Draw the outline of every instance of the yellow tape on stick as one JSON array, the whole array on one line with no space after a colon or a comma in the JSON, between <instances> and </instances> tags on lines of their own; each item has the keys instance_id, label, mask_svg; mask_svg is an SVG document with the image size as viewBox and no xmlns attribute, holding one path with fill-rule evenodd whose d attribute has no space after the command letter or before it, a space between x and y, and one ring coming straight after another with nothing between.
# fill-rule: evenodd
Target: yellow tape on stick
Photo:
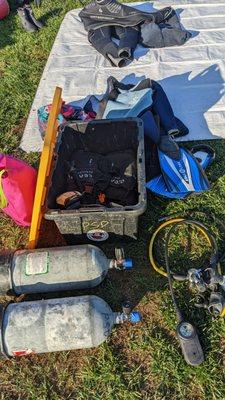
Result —
<instances>
[{"instance_id":1,"label":"yellow tape on stick","mask_svg":"<svg viewBox=\"0 0 225 400\"><path fill-rule=\"evenodd\" d=\"M7 207L8 203L7 199L4 193L2 183L2 178L3 174L7 171L3 169L3 170L0 171L0 209L5 209L3 208Z\"/></svg>"}]
</instances>

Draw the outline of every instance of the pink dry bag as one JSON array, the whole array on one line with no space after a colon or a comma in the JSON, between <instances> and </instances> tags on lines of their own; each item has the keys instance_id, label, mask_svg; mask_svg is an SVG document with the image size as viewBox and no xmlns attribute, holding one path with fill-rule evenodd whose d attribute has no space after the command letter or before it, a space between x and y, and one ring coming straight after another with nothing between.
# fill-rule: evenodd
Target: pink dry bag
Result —
<instances>
[{"instance_id":1,"label":"pink dry bag","mask_svg":"<svg viewBox=\"0 0 225 400\"><path fill-rule=\"evenodd\" d=\"M0 0L0 20L6 17L9 13L10 9L9 10L9 5L7 0Z\"/></svg>"},{"instance_id":2,"label":"pink dry bag","mask_svg":"<svg viewBox=\"0 0 225 400\"><path fill-rule=\"evenodd\" d=\"M0 154L0 208L3 212L11 217L18 225L25 226L30 226L31 222L33 205L36 185L37 174L36 170L24 162L11 156Z\"/></svg>"}]
</instances>

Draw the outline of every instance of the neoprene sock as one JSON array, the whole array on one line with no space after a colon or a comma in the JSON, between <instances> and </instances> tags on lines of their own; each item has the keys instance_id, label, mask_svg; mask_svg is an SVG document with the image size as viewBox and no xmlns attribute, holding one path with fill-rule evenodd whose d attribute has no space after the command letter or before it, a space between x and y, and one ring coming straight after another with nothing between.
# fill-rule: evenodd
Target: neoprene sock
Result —
<instances>
[{"instance_id":1,"label":"neoprene sock","mask_svg":"<svg viewBox=\"0 0 225 400\"><path fill-rule=\"evenodd\" d=\"M38 28L29 17L26 11L25 7L20 7L17 9L17 13L19 17L23 27L27 32L35 32L39 29Z\"/></svg>"},{"instance_id":2,"label":"neoprene sock","mask_svg":"<svg viewBox=\"0 0 225 400\"><path fill-rule=\"evenodd\" d=\"M25 5L24 8L27 14L30 21L40 29L43 27L43 23L42 22L37 20L34 15L31 5L27 4L29 5Z\"/></svg>"}]
</instances>

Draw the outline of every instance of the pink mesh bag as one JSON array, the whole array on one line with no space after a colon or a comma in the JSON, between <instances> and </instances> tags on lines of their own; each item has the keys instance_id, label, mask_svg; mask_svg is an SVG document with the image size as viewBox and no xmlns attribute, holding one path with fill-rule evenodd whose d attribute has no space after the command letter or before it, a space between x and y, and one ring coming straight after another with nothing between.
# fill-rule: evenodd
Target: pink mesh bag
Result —
<instances>
[{"instance_id":1,"label":"pink mesh bag","mask_svg":"<svg viewBox=\"0 0 225 400\"><path fill-rule=\"evenodd\" d=\"M31 222L33 205L37 178L37 173L35 169L24 162L11 156L2 154L0 152L0 208L4 213L8 215L20 226L30 226Z\"/></svg>"}]
</instances>

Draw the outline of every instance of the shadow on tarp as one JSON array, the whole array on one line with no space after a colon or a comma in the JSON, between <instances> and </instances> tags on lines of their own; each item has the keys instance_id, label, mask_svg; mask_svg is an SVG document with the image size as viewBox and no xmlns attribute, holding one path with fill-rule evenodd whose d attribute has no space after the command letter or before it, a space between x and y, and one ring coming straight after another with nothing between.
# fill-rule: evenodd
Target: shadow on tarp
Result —
<instances>
[{"instance_id":1,"label":"shadow on tarp","mask_svg":"<svg viewBox=\"0 0 225 400\"><path fill-rule=\"evenodd\" d=\"M157 81L164 89L173 109L174 113L188 128L192 132L196 132L196 139L201 140L206 138L211 139L219 138L211 131L206 121L205 114L216 104L217 104L224 95L225 91L224 86L224 81L221 75L219 65L215 64L204 69L200 72L194 75L191 70L185 73L178 75L172 75ZM133 73L123 78L122 82L126 84L132 83L135 84L146 78L152 78L144 75L138 77ZM188 136L183 139L188 141Z\"/></svg>"}]
</instances>

